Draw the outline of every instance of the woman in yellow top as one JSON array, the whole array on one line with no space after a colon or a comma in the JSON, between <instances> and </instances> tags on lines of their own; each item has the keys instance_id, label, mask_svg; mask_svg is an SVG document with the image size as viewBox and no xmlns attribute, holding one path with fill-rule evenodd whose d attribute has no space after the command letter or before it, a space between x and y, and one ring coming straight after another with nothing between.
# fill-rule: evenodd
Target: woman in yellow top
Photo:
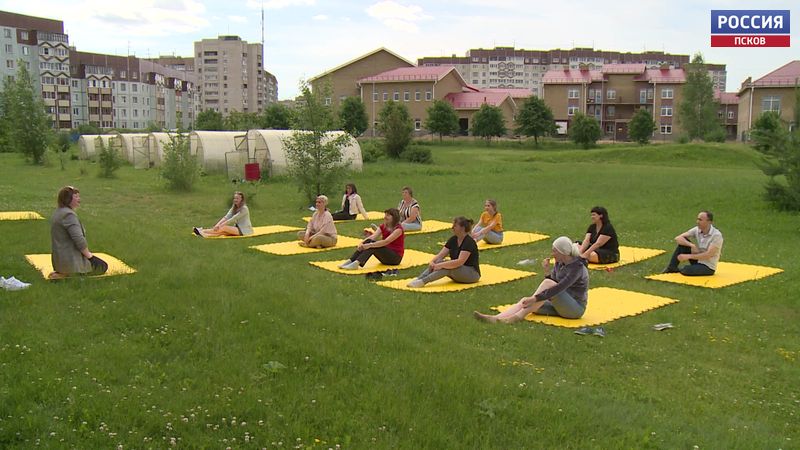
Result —
<instances>
[{"instance_id":1,"label":"woman in yellow top","mask_svg":"<svg viewBox=\"0 0 800 450\"><path fill-rule=\"evenodd\" d=\"M471 234L474 240L478 241L482 239L489 244L500 244L503 240L503 234L502 215L497 210L497 205L495 200L487 199L484 205L484 211L481 215L478 223L474 227Z\"/></svg>"}]
</instances>

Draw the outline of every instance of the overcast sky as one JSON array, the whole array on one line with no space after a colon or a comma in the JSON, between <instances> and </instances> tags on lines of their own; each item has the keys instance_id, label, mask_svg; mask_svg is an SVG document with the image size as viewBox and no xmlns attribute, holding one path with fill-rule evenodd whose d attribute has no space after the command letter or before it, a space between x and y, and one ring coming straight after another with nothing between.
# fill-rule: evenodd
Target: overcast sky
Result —
<instances>
[{"instance_id":1,"label":"overcast sky","mask_svg":"<svg viewBox=\"0 0 800 450\"><path fill-rule=\"evenodd\" d=\"M708 62L728 64L727 90L736 90L747 76L757 78L793 59L800 59L800 9L794 1L682 1L625 0L605 3L587 0L546 2L515 0L367 0L236 0L214 1L192 0L24 0L0 0L0 10L63 20L72 45L83 51L106 53L144 57L168 54L192 56L194 41L223 34L235 34L250 42L261 41L261 7L265 12L266 68L278 77L280 99L296 96L298 80L311 77L378 47L385 47L414 62L419 56L462 55L471 48L492 48L497 45L529 49L592 47L596 49L626 51L660 50L682 54L702 53ZM710 48L710 9L791 9L792 48Z\"/></svg>"}]
</instances>

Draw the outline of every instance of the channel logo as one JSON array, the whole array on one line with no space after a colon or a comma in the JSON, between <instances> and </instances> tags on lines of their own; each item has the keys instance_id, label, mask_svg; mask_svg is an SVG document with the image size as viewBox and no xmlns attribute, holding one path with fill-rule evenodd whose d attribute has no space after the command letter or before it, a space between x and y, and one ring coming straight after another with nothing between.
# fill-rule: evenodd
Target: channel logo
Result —
<instances>
[{"instance_id":1,"label":"channel logo","mask_svg":"<svg viewBox=\"0 0 800 450\"><path fill-rule=\"evenodd\" d=\"M711 10L711 47L790 47L790 10Z\"/></svg>"}]
</instances>

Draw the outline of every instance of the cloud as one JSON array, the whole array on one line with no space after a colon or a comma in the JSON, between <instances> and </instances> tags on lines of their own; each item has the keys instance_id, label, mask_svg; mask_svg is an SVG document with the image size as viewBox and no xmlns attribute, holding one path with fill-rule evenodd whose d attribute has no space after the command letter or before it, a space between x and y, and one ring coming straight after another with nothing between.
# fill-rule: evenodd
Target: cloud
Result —
<instances>
[{"instance_id":1,"label":"cloud","mask_svg":"<svg viewBox=\"0 0 800 450\"><path fill-rule=\"evenodd\" d=\"M262 1L256 0L247 0L246 6L251 9L256 9L260 10L262 7L267 10L274 10L297 6L312 6L316 4L316 0L266 0Z\"/></svg>"},{"instance_id":2,"label":"cloud","mask_svg":"<svg viewBox=\"0 0 800 450\"><path fill-rule=\"evenodd\" d=\"M322 14L319 14L312 17L312 20L319 21L325 21L329 19L330 18L326 15Z\"/></svg>"},{"instance_id":3,"label":"cloud","mask_svg":"<svg viewBox=\"0 0 800 450\"><path fill-rule=\"evenodd\" d=\"M230 15L226 17L229 21L237 23L245 23L248 21L247 17L235 15Z\"/></svg>"},{"instance_id":4,"label":"cloud","mask_svg":"<svg viewBox=\"0 0 800 450\"><path fill-rule=\"evenodd\" d=\"M186 33L196 31L208 25L208 21L204 16L206 10L203 4L193 0L178 0L174 1L154 0L132 3L124 2L112 4L96 0L88 0L75 8L81 12L84 20L88 19L95 27L95 33L101 28L116 35L121 34L144 37L151 36L163 36L178 33Z\"/></svg>"},{"instance_id":5,"label":"cloud","mask_svg":"<svg viewBox=\"0 0 800 450\"><path fill-rule=\"evenodd\" d=\"M415 5L403 5L392 0L384 0L369 6L366 10L367 14L372 17L379 20L385 25L393 30L407 32L418 32L419 28L415 22L430 19L431 16L424 14L422 7Z\"/></svg>"}]
</instances>

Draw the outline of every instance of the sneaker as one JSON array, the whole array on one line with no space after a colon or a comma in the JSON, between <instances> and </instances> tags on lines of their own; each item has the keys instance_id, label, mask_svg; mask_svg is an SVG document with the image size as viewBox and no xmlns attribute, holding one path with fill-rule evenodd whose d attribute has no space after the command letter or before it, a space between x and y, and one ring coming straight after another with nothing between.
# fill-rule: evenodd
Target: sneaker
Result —
<instances>
[{"instance_id":1,"label":"sneaker","mask_svg":"<svg viewBox=\"0 0 800 450\"><path fill-rule=\"evenodd\" d=\"M399 272L399 270L397 269L390 269L385 272L384 273L389 276L397 276Z\"/></svg>"},{"instance_id":2,"label":"sneaker","mask_svg":"<svg viewBox=\"0 0 800 450\"><path fill-rule=\"evenodd\" d=\"M406 287L415 288L419 288L424 287L425 283L422 279L418 278L415 278L415 279L408 283Z\"/></svg>"},{"instance_id":3,"label":"sneaker","mask_svg":"<svg viewBox=\"0 0 800 450\"><path fill-rule=\"evenodd\" d=\"M199 228L194 226L192 230L194 234L200 237L204 237L203 236Z\"/></svg>"},{"instance_id":4,"label":"sneaker","mask_svg":"<svg viewBox=\"0 0 800 450\"><path fill-rule=\"evenodd\" d=\"M676 267L671 267L667 266L661 273L663 274L676 273L680 272L680 270Z\"/></svg>"},{"instance_id":5,"label":"sneaker","mask_svg":"<svg viewBox=\"0 0 800 450\"><path fill-rule=\"evenodd\" d=\"M362 268L357 260L355 260L341 266L340 268L344 270L356 270Z\"/></svg>"},{"instance_id":6,"label":"sneaker","mask_svg":"<svg viewBox=\"0 0 800 450\"><path fill-rule=\"evenodd\" d=\"M662 331L662 330L674 328L674 326L670 323L660 323L652 326L653 331Z\"/></svg>"},{"instance_id":7,"label":"sneaker","mask_svg":"<svg viewBox=\"0 0 800 450\"><path fill-rule=\"evenodd\" d=\"M346 266L351 263L351 260L347 259L349 260L345 260L344 262L337 266L337 268L342 269Z\"/></svg>"},{"instance_id":8,"label":"sneaker","mask_svg":"<svg viewBox=\"0 0 800 450\"><path fill-rule=\"evenodd\" d=\"M592 332L593 335L601 337L605 337L606 335L606 333L603 327L596 327L598 328L594 328Z\"/></svg>"},{"instance_id":9,"label":"sneaker","mask_svg":"<svg viewBox=\"0 0 800 450\"><path fill-rule=\"evenodd\" d=\"M3 280L2 285L6 290L15 291L25 289L31 286L31 284L23 282L19 280L12 276L11 278L5 279Z\"/></svg>"},{"instance_id":10,"label":"sneaker","mask_svg":"<svg viewBox=\"0 0 800 450\"><path fill-rule=\"evenodd\" d=\"M589 335L594 333L594 329L590 327L583 327L576 330L573 333L584 336L585 335Z\"/></svg>"},{"instance_id":11,"label":"sneaker","mask_svg":"<svg viewBox=\"0 0 800 450\"><path fill-rule=\"evenodd\" d=\"M518 261L517 265L534 265L536 261L535 259L532 259L528 258L530 259L525 259Z\"/></svg>"}]
</instances>

